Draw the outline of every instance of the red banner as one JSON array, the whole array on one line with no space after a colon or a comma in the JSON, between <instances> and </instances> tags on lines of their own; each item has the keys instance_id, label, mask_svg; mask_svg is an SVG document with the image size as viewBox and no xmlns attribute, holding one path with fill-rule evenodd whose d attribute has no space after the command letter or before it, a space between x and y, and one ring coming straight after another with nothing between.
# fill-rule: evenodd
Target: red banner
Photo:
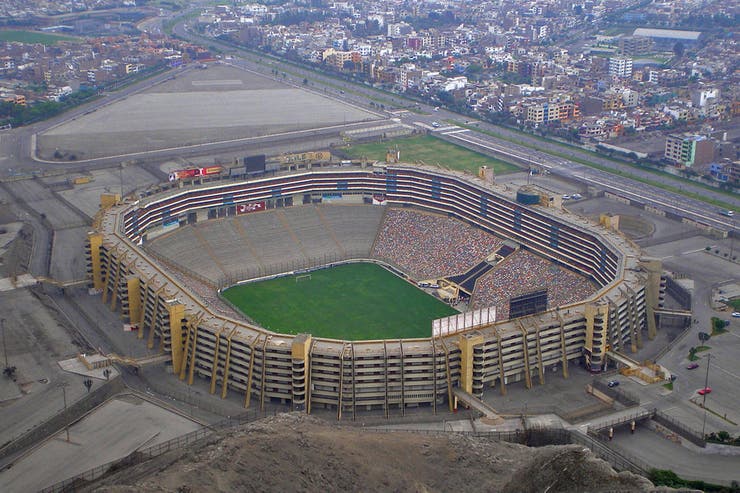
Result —
<instances>
[{"instance_id":1,"label":"red banner","mask_svg":"<svg viewBox=\"0 0 740 493\"><path fill-rule=\"evenodd\" d=\"M178 170L174 171L169 174L169 181L174 181L188 178L192 178L200 176L206 176L218 174L224 169L220 166L208 166L210 167L197 168L182 170Z\"/></svg>"},{"instance_id":2,"label":"red banner","mask_svg":"<svg viewBox=\"0 0 740 493\"><path fill-rule=\"evenodd\" d=\"M237 214L242 214L256 212L265 210L265 201L252 203L242 204L237 204L236 209Z\"/></svg>"}]
</instances>

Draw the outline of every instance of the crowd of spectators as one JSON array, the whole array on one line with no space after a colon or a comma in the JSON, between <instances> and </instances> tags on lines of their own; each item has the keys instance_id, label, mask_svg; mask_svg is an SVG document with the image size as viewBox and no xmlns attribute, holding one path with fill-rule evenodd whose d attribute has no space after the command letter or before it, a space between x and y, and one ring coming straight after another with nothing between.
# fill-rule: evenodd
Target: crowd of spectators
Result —
<instances>
[{"instance_id":1,"label":"crowd of spectators","mask_svg":"<svg viewBox=\"0 0 740 493\"><path fill-rule=\"evenodd\" d=\"M495 305L497 309L497 319L509 318L509 298L544 288L548 289L548 309L582 300L594 294L597 290L596 285L585 277L553 263L526 250L520 250L504 260L494 269L479 279L475 288L473 303L475 309Z\"/></svg>"},{"instance_id":2,"label":"crowd of spectators","mask_svg":"<svg viewBox=\"0 0 740 493\"><path fill-rule=\"evenodd\" d=\"M386 261L398 267L417 279L426 279L439 278L463 273L484 259L502 245L502 240L481 230L454 219L413 210L390 208L387 212L376 239L372 256Z\"/></svg>"}]
</instances>

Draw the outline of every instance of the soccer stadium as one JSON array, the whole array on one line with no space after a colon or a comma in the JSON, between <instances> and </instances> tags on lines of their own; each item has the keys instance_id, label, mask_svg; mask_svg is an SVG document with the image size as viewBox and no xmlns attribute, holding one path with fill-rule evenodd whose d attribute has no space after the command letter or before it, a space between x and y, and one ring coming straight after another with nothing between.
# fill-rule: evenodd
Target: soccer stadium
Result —
<instances>
[{"instance_id":1,"label":"soccer stadium","mask_svg":"<svg viewBox=\"0 0 740 493\"><path fill-rule=\"evenodd\" d=\"M219 180L164 189L157 193L103 206L88 237L86 256L92 286L102 293L102 300L137 328L140 340L170 357L172 370L181 380L208 379L212 394L239 393L247 406L282 403L307 412L319 408L335 409L338 417L367 410L383 410L446 406L455 408L460 392L479 397L487 387L505 394L507 384L523 381L527 387L546 384L546 373L556 371L567 377L569 365L583 365L594 373L604 370L609 351L637 351L644 337L655 337L656 326L653 311L662 300L661 266L658 260L640 257L640 250L616 231L571 214L546 199L534 204L484 178L419 166L394 165L384 166L355 165L299 170L241 180ZM399 280L424 296L433 296L445 311L425 313L421 331L410 321L385 332L363 326L363 315L349 322L324 308L329 325L299 319L305 309L291 304L333 281L342 266L366 264L387 271L394 278L363 287L364 292L389 291L389 298L371 298L375 312L385 313L383 305L411 295L392 294L391 284ZM243 287L254 290L248 297L269 311L297 314L274 330L254 308L245 308L231 290ZM259 290L282 279L281 295L259 297ZM333 291L331 307L353 308ZM366 277L358 271L347 276L351 281ZM388 318L397 319L395 308L388 308Z\"/></svg>"}]
</instances>

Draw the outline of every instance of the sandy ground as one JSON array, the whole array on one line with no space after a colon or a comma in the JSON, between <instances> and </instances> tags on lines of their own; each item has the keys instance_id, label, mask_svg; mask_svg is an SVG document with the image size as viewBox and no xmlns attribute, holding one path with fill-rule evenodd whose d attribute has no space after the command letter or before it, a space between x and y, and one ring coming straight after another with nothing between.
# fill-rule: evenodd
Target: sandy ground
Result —
<instances>
[{"instance_id":1,"label":"sandy ground","mask_svg":"<svg viewBox=\"0 0 740 493\"><path fill-rule=\"evenodd\" d=\"M122 396L108 402L69 429L70 441L66 441L65 431L58 434L8 469L0 473L0 490L9 493L16 492L35 491L51 485L62 479L74 476L97 466L125 456L139 448L154 445L198 429L200 425L133 396Z\"/></svg>"},{"instance_id":2,"label":"sandy ground","mask_svg":"<svg viewBox=\"0 0 740 493\"><path fill-rule=\"evenodd\" d=\"M367 491L392 491L541 492L588 491L633 492L654 490L652 484L644 478L627 473L617 474L604 462L595 458L581 446L549 446L535 449L480 437L475 438L456 435L428 435L398 432L382 433L332 426L301 413L280 415L250 425L240 432L224 434L220 439L160 457L116 474L95 490L116 492L183 491Z\"/></svg>"},{"instance_id":3,"label":"sandy ground","mask_svg":"<svg viewBox=\"0 0 740 493\"><path fill-rule=\"evenodd\" d=\"M212 142L225 141L378 119L377 115L352 105L328 98L323 94L223 65L216 65L206 70L194 70L117 102L91 111L80 117L53 128L38 137L39 156L49 159L58 151L68 157L73 154L77 160Z\"/></svg>"}]
</instances>

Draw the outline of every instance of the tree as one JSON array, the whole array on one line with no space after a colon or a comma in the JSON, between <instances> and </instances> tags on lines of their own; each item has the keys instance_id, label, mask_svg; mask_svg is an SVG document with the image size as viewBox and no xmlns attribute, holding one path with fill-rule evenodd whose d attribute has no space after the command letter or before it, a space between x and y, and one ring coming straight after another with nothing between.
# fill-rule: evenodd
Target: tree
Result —
<instances>
[{"instance_id":1,"label":"tree","mask_svg":"<svg viewBox=\"0 0 740 493\"><path fill-rule=\"evenodd\" d=\"M679 59L683 56L685 51L685 47L683 43L679 41L674 44L673 48L673 52L677 59Z\"/></svg>"}]
</instances>

